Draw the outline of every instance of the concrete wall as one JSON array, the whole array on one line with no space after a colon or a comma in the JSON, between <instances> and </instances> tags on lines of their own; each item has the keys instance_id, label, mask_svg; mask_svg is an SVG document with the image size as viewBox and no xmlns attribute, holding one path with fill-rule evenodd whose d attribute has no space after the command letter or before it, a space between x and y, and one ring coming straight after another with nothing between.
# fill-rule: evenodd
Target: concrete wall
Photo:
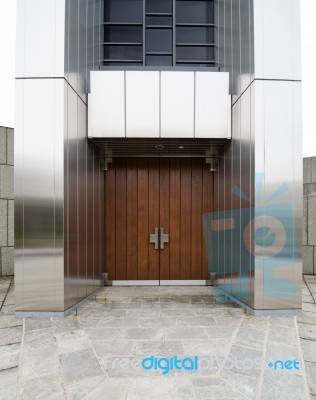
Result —
<instances>
[{"instance_id":1,"label":"concrete wall","mask_svg":"<svg viewBox=\"0 0 316 400\"><path fill-rule=\"evenodd\" d=\"M303 211L303 235L302 239L303 271L304 274L312 274L316 275L316 195L312 195L312 193L316 192L316 157L311 157L307 158L304 158L303 168L304 172L303 192L304 196Z\"/></svg>"},{"instance_id":2,"label":"concrete wall","mask_svg":"<svg viewBox=\"0 0 316 400\"><path fill-rule=\"evenodd\" d=\"M14 275L14 199L14 181L13 177L14 173L13 168L14 161L13 157L14 149L14 132L12 128L0 127L0 276Z\"/></svg>"}]
</instances>

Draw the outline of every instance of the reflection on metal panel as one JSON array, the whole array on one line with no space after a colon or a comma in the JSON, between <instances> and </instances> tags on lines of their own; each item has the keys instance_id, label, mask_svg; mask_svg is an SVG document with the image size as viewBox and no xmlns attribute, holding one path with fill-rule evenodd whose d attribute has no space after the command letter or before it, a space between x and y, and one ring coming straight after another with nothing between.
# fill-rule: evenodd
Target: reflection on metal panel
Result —
<instances>
[{"instance_id":1,"label":"reflection on metal panel","mask_svg":"<svg viewBox=\"0 0 316 400\"><path fill-rule=\"evenodd\" d=\"M125 137L125 94L124 71L108 71L106 72L91 72L91 113L90 120L91 132L92 137Z\"/></svg>"},{"instance_id":2,"label":"reflection on metal panel","mask_svg":"<svg viewBox=\"0 0 316 400\"><path fill-rule=\"evenodd\" d=\"M126 137L159 137L159 71L126 71Z\"/></svg>"},{"instance_id":3,"label":"reflection on metal panel","mask_svg":"<svg viewBox=\"0 0 316 400\"><path fill-rule=\"evenodd\" d=\"M194 137L194 72L173 72L161 71L161 137Z\"/></svg>"},{"instance_id":4,"label":"reflection on metal panel","mask_svg":"<svg viewBox=\"0 0 316 400\"><path fill-rule=\"evenodd\" d=\"M206 73L202 72L196 72L195 85L195 138L202 138L208 137L217 138L226 138L230 126L227 125L230 123L228 116L230 112L230 98L228 94L229 74L221 72Z\"/></svg>"}]
</instances>

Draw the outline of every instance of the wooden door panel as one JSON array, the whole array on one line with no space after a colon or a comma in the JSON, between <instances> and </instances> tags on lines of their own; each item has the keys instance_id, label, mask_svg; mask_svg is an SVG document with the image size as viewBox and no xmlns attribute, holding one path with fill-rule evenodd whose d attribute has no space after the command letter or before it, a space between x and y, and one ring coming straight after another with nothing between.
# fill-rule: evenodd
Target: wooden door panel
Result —
<instances>
[{"instance_id":1,"label":"wooden door panel","mask_svg":"<svg viewBox=\"0 0 316 400\"><path fill-rule=\"evenodd\" d=\"M105 175L105 227L106 269L109 280L181 280L208 279L207 261L204 243L202 220L203 213L213 211L213 176L203 159L178 159L174 158L158 159L131 159L115 159ZM155 250L154 245L149 243L149 236L157 227L163 227L169 235L169 243L165 245L164 250Z\"/></svg>"}]
</instances>

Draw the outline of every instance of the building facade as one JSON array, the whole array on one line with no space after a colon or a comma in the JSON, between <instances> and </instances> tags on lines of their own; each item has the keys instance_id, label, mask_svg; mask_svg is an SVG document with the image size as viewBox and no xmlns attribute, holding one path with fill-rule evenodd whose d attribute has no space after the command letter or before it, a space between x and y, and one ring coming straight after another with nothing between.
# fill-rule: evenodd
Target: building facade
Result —
<instances>
[{"instance_id":1,"label":"building facade","mask_svg":"<svg viewBox=\"0 0 316 400\"><path fill-rule=\"evenodd\" d=\"M216 284L220 293L240 303L254 314L297 313L301 309L302 178L301 127L300 6L299 0L85 0L24 0L18 3L17 43L15 163L15 245L16 314L65 315L102 286L104 274L108 284L122 285Z\"/></svg>"}]
</instances>

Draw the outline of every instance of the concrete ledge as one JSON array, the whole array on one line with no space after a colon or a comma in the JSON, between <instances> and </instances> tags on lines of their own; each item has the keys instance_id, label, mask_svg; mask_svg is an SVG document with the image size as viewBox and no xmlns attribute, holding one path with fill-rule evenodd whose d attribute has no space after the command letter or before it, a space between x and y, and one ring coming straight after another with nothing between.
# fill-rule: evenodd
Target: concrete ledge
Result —
<instances>
[{"instance_id":1,"label":"concrete ledge","mask_svg":"<svg viewBox=\"0 0 316 400\"><path fill-rule=\"evenodd\" d=\"M243 303L222 289L217 287L216 286L216 290L221 296L221 294L226 296L228 300L229 300L239 305L244 309L251 315L260 317L263 316L301 316L302 314L302 310L300 309L254 309Z\"/></svg>"},{"instance_id":2,"label":"concrete ledge","mask_svg":"<svg viewBox=\"0 0 316 400\"><path fill-rule=\"evenodd\" d=\"M102 286L83 299L72 306L66 310L62 311L15 311L15 317L20 318L35 318L39 317L39 318L43 317L48 318L60 318L68 316L78 309L79 307L92 298L104 287Z\"/></svg>"}]
</instances>

